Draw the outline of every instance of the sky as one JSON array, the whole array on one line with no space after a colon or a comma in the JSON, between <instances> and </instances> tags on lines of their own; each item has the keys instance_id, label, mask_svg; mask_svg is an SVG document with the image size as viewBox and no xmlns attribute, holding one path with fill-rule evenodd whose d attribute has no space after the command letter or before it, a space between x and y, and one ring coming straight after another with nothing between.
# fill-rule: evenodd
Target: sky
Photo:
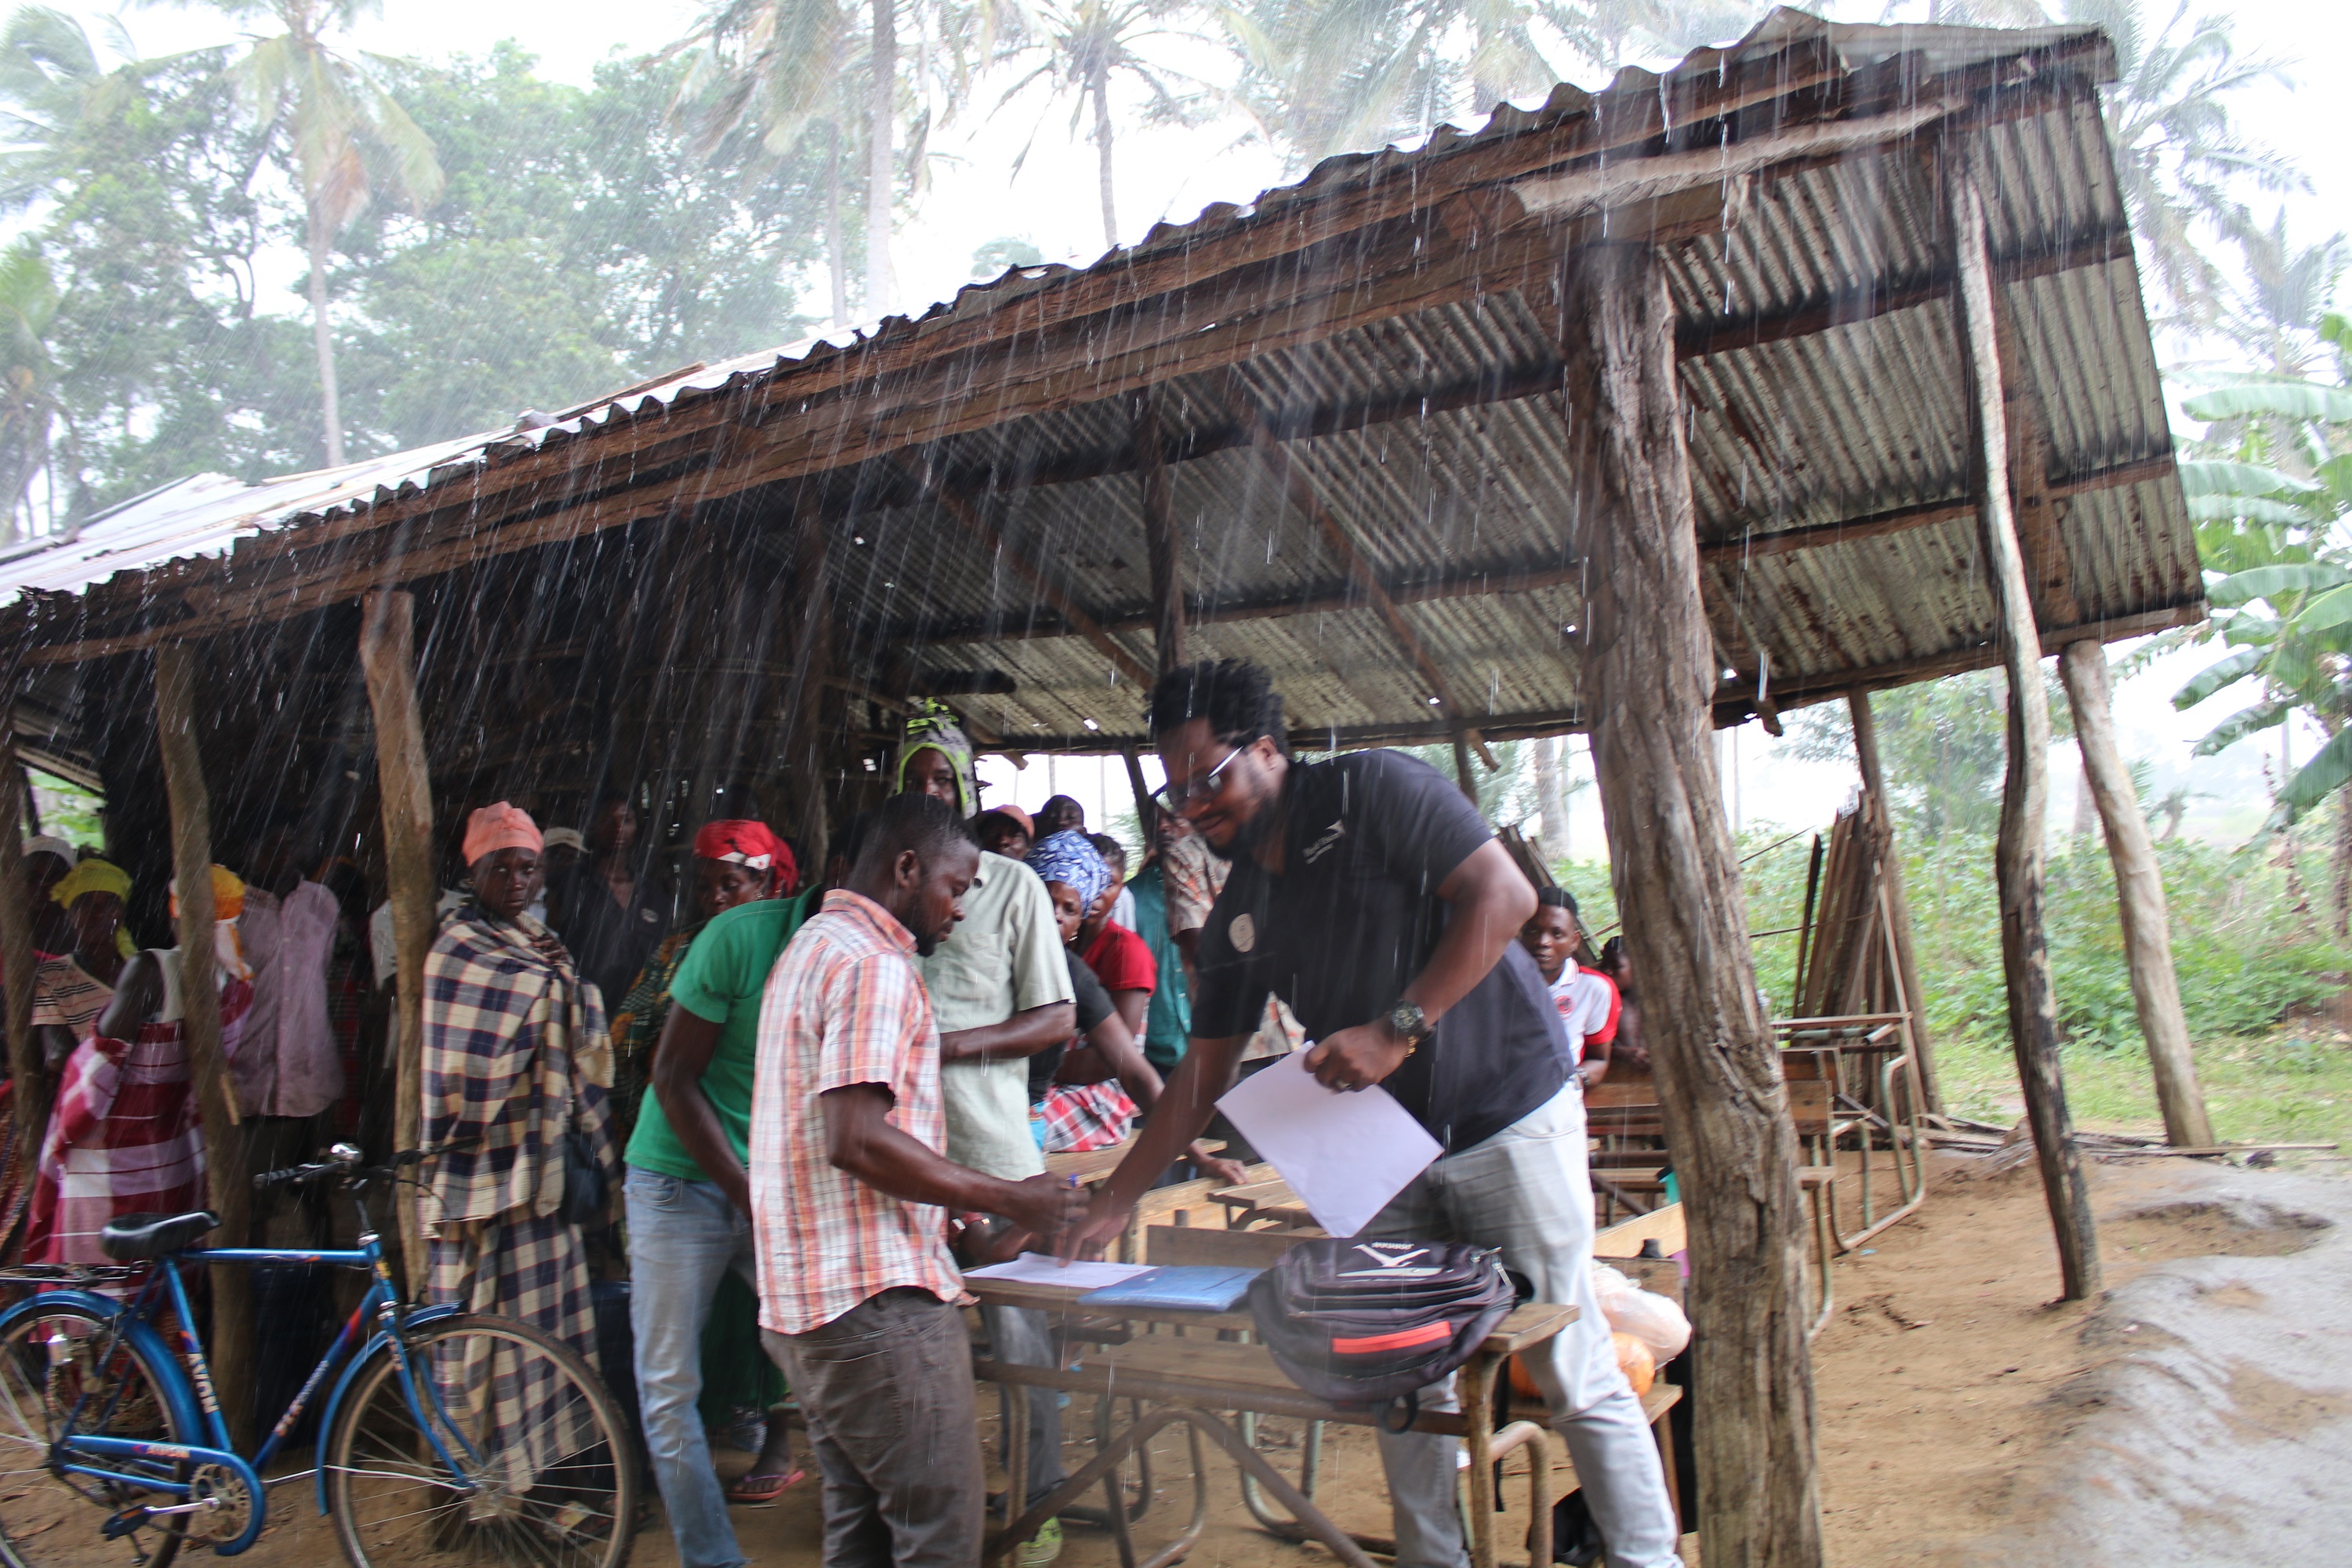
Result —
<instances>
[{"instance_id":1,"label":"sky","mask_svg":"<svg viewBox=\"0 0 2352 1568\"><path fill-rule=\"evenodd\" d=\"M1090 261L1105 250L1093 145L1070 134L1069 107L1034 93L1008 104L983 96L959 121L935 132L929 187L895 239L898 309L917 309L973 280L972 251L998 237L1029 239L1048 260ZM2283 76L2238 96L2232 112L2251 140L2299 154L2311 188L2278 198L2300 243L2352 228L2352 162L2340 155L2342 109L2327 84L2326 63L2352 58L2352 4L2345 0L2219 0L2192 8L2231 17L2241 56L2279 61ZM538 55L544 75L585 83L600 61L656 50L689 28L698 8L685 0L580 0L484 5L466 0L383 0L379 14L362 19L352 38L361 48L434 59L512 37ZM2150 761L2156 797L2179 787L2190 792L2187 830L2227 842L2242 842L2264 816L2263 756L2278 770L2309 755L2320 741L2315 730L2291 729L2205 759L2190 754L2195 740L2243 700L2226 694L2184 715L2171 709L2170 694L2218 654L2210 647L2175 652L2116 685L2116 721L2126 753ZM1196 128L1133 125L1140 100L1127 103L1117 147L1120 237L1132 243L1158 221L1187 222L1211 201L1244 201L1286 177L1277 161L1235 116ZM1727 803L1739 825L1811 826L1823 819L1852 786L1851 769L1797 760L1753 723L1725 733L1721 751ZM1021 771L994 759L982 766L991 798L1034 808L1056 789L1079 796L1093 820L1125 808L1129 792L1118 759L1035 760ZM157 5L124 13L135 46L144 54L197 47L236 37L239 26L213 10ZM1570 851L1581 859L1603 858L1601 816L1589 791L1570 812ZM2068 745L2053 756L2052 826L2064 831L2081 775ZM1163 41L1164 58L1179 69L1215 72L1213 52L1174 37ZM1842 21L1880 20L1880 4L1852 0L1822 8ZM1916 19L1923 0L1894 0L1895 19ZM2168 16L2174 0L2144 0L2151 17ZM1587 73L1570 73L1584 87L1601 85ZM299 287L290 260L285 282Z\"/></svg>"}]
</instances>

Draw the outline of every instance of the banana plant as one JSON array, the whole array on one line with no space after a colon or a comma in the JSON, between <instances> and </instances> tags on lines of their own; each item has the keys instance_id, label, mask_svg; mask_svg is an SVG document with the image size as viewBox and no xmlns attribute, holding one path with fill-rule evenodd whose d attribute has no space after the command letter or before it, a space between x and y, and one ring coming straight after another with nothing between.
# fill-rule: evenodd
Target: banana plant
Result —
<instances>
[{"instance_id":1,"label":"banana plant","mask_svg":"<svg viewBox=\"0 0 2352 1568\"><path fill-rule=\"evenodd\" d=\"M2212 615L2205 631L2232 649L2177 692L2174 706L2185 710L2224 690L2250 683L2258 700L2225 719L2198 742L2196 753L2206 756L2305 712L2330 739L2286 784L2276 803L2280 826L2293 822L2352 779L2352 544L2341 524L2352 512L2352 384L2266 378L2225 384L2186 401L2186 413L2242 432L2231 456L2179 465L2207 570L2222 574L2206 586ZM2352 321L2333 312L2322 319L2321 336L2337 350L2339 367L2352 360Z\"/></svg>"}]
</instances>

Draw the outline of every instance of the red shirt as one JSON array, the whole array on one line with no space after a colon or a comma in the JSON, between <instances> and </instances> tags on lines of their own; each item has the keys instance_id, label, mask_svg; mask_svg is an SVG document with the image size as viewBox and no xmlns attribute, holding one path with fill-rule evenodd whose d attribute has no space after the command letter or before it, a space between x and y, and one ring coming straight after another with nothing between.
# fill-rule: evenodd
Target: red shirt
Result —
<instances>
[{"instance_id":1,"label":"red shirt","mask_svg":"<svg viewBox=\"0 0 2352 1568\"><path fill-rule=\"evenodd\" d=\"M1153 991L1157 986L1157 964L1148 943L1139 934L1112 921L1106 921L1095 942L1080 955L1108 991Z\"/></svg>"}]
</instances>

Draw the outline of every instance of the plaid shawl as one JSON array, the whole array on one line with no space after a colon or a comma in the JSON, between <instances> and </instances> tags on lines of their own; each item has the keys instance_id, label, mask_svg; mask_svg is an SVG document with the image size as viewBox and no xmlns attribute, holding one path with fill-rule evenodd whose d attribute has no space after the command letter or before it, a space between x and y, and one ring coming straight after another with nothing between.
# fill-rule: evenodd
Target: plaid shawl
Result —
<instances>
[{"instance_id":1,"label":"plaid shawl","mask_svg":"<svg viewBox=\"0 0 2352 1568\"><path fill-rule=\"evenodd\" d=\"M421 1206L429 1231L450 1222L552 1215L562 1200L564 1184L564 1134L576 1129L591 1135L600 1163L618 1180L606 1093L613 1076L602 997L583 982L559 939L526 913L512 922L495 920L470 901L448 914L427 957L424 972L423 1144L441 1150Z\"/></svg>"}]
</instances>

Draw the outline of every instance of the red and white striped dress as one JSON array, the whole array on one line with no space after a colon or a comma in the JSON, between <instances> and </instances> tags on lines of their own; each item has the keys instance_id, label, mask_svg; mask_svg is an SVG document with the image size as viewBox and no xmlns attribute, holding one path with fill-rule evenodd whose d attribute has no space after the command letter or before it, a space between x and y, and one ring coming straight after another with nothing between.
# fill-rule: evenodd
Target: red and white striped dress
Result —
<instances>
[{"instance_id":1,"label":"red and white striped dress","mask_svg":"<svg viewBox=\"0 0 2352 1568\"><path fill-rule=\"evenodd\" d=\"M25 1257L29 1263L104 1263L99 1234L111 1218L139 1213L177 1214L203 1207L205 1196L204 1142L184 1026L177 950L157 952L165 992L164 1005L130 1043L93 1034L68 1058L43 1148L30 1212ZM225 1055L232 1053L252 994L249 982L224 975L220 996Z\"/></svg>"}]
</instances>

